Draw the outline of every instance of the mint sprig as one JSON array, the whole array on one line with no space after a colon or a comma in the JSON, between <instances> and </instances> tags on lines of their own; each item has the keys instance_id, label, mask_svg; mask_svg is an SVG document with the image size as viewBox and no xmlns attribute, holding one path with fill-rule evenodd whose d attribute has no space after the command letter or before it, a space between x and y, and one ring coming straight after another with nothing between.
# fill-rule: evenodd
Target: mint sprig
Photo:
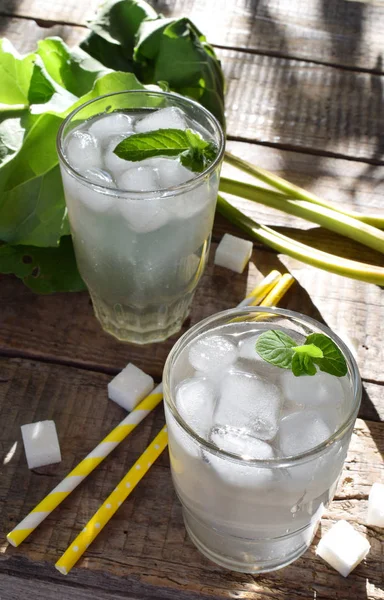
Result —
<instances>
[{"instance_id":1,"label":"mint sprig","mask_svg":"<svg viewBox=\"0 0 384 600\"><path fill-rule=\"evenodd\" d=\"M217 154L217 149L214 143L205 140L198 134L189 129L185 130L177 129L161 129L159 130L136 134L129 136L120 142L115 148L114 153L120 158L125 160L134 162L156 157L179 157L182 165L194 172L203 172L215 158Z\"/></svg>"},{"instance_id":2,"label":"mint sprig","mask_svg":"<svg viewBox=\"0 0 384 600\"><path fill-rule=\"evenodd\" d=\"M311 376L315 375L317 371L317 367L322 371L336 376L341 377L347 374L347 365L344 356L334 342L327 335L314 333L307 336L305 343L298 346L296 341L282 331L276 330L269 330L258 337L255 347L257 353L267 362L281 368L291 369L295 376L307 375Z\"/></svg>"}]
</instances>

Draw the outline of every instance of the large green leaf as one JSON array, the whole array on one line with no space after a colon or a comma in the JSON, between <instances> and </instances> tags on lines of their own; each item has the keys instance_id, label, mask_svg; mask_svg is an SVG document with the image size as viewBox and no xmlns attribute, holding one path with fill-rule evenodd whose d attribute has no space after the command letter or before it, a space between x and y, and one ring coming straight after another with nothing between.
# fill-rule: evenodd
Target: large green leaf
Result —
<instances>
[{"instance_id":1,"label":"large green leaf","mask_svg":"<svg viewBox=\"0 0 384 600\"><path fill-rule=\"evenodd\" d=\"M2 193L11 189L35 177L39 177L54 167L58 161L56 150L56 136L63 117L61 116L47 113L39 115L32 115L29 113L22 116L21 125L24 129L23 143L16 154L7 163L0 167L0 208L2 204Z\"/></svg>"},{"instance_id":2,"label":"large green leaf","mask_svg":"<svg viewBox=\"0 0 384 600\"><path fill-rule=\"evenodd\" d=\"M28 96L34 64L34 54L23 57L19 55L7 39L0 40L0 109L3 108L1 105L11 105L28 106L29 103Z\"/></svg>"},{"instance_id":3,"label":"large green leaf","mask_svg":"<svg viewBox=\"0 0 384 600\"><path fill-rule=\"evenodd\" d=\"M195 99L211 111L220 121L224 124L224 80L220 64L212 47L208 44L203 36L189 19L184 18L177 20L162 20L154 22L143 22L139 32L134 56L136 61L141 65L138 75L143 82L166 80L172 90ZM165 25L161 26L161 21L166 21Z\"/></svg>"},{"instance_id":4,"label":"large green leaf","mask_svg":"<svg viewBox=\"0 0 384 600\"><path fill-rule=\"evenodd\" d=\"M22 116L28 113L26 110L19 112L4 114L2 120L0 117L0 166L12 158L12 157L21 147L25 131L24 127L22 125Z\"/></svg>"},{"instance_id":5,"label":"large green leaf","mask_svg":"<svg viewBox=\"0 0 384 600\"><path fill-rule=\"evenodd\" d=\"M6 245L0 246L0 272L13 274L22 279L27 286L35 292L43 294L65 291L80 291L86 289L77 268L72 243L71 236L66 236L61 239L60 246L56 248L37 248L33 246L14 246Z\"/></svg>"},{"instance_id":6,"label":"large green leaf","mask_svg":"<svg viewBox=\"0 0 384 600\"><path fill-rule=\"evenodd\" d=\"M189 19L169 19L158 16L149 5L141 0L111 0L104 4L98 16L89 25L92 31L89 37L81 44L82 48L108 67L116 69L133 71L142 82L148 84L166 80L171 90L194 98L211 111L224 125L224 81L220 63L212 47L207 43L205 38Z\"/></svg>"},{"instance_id":7,"label":"large green leaf","mask_svg":"<svg viewBox=\"0 0 384 600\"><path fill-rule=\"evenodd\" d=\"M51 78L58 84L69 92L77 97L82 96L92 88L97 78L107 73L108 69L103 65L78 47L71 49L58 37L52 37L39 41L37 53L43 61L46 69Z\"/></svg>"},{"instance_id":8,"label":"large green leaf","mask_svg":"<svg viewBox=\"0 0 384 600\"><path fill-rule=\"evenodd\" d=\"M132 54L135 43L135 37L142 22L146 19L154 19L158 18L156 11L146 2L142 0L108 0L104 2L95 18L88 23L89 28L94 32L80 45L88 52L89 41L95 33L110 43L122 46Z\"/></svg>"},{"instance_id":9,"label":"large green leaf","mask_svg":"<svg viewBox=\"0 0 384 600\"><path fill-rule=\"evenodd\" d=\"M57 245L61 236L69 233L65 205L63 188L58 165L42 176L34 178L2 194L0 205L0 239L12 244L34 245L43 247Z\"/></svg>"}]
</instances>

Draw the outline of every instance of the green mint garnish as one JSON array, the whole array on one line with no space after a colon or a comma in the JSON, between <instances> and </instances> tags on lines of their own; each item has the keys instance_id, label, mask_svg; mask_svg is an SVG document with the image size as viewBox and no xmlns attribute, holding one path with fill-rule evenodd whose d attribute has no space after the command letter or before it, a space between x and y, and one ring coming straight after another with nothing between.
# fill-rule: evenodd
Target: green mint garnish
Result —
<instances>
[{"instance_id":1,"label":"green mint garnish","mask_svg":"<svg viewBox=\"0 0 384 600\"><path fill-rule=\"evenodd\" d=\"M177 129L160 129L160 130L136 134L131 135L120 142L115 148L114 153L120 158L129 161L141 161L149 158L158 157L179 157L182 165L194 172L203 172L215 158L217 153L217 148L213 143L205 140L198 134L189 129L185 130Z\"/></svg>"},{"instance_id":2,"label":"green mint garnish","mask_svg":"<svg viewBox=\"0 0 384 600\"><path fill-rule=\"evenodd\" d=\"M317 367L322 371L336 376L341 377L347 374L347 365L344 356L334 342L327 335L314 333L307 336L305 343L298 346L295 340L281 331L277 330L269 330L259 336L255 345L256 351L264 360L280 368L291 369L295 376L309 375L311 376L315 375L317 371Z\"/></svg>"}]
</instances>

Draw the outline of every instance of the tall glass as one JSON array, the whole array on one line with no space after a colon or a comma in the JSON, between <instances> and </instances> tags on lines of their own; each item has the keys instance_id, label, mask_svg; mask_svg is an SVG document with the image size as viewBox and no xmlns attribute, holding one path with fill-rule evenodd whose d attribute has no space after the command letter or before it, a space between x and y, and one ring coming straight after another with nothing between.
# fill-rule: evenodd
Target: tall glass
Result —
<instances>
[{"instance_id":1,"label":"tall glass","mask_svg":"<svg viewBox=\"0 0 384 600\"><path fill-rule=\"evenodd\" d=\"M166 421L169 435L169 450L173 483L182 505L185 525L191 539L202 553L218 564L232 570L255 573L267 572L286 566L304 553L314 536L323 512L333 498L346 455L361 399L361 381L355 361L345 344L325 326L304 315L283 309L259 308L255 309L235 309L217 314L197 324L180 338L168 356L163 376ZM232 453L221 450L195 433L182 418L176 407L175 388L184 378L193 376L184 351L199 336L232 322L235 317L243 317L242 327L255 327L254 316L262 329L282 327L305 336L311 333L324 333L334 341L343 353L348 366L348 374L339 380L346 400L341 423L335 433L313 449L289 458L273 458L266 460L240 458Z\"/></svg>"},{"instance_id":2,"label":"tall glass","mask_svg":"<svg viewBox=\"0 0 384 600\"><path fill-rule=\"evenodd\" d=\"M224 147L224 136L218 121L200 104L172 93L145 91L126 91L97 98L76 109L63 122L58 135L58 151L68 213L78 267L91 295L95 313L104 330L121 340L142 344L161 341L178 331L186 317L197 285L204 269L208 255ZM97 115L110 114L116 111L131 115L145 115L154 110L167 107L178 107L218 149L216 158L204 172L196 174L185 183L153 192L141 192L118 189L102 183L93 183L76 170L76 164L70 164L65 153L65 138L73 130Z\"/></svg>"}]
</instances>

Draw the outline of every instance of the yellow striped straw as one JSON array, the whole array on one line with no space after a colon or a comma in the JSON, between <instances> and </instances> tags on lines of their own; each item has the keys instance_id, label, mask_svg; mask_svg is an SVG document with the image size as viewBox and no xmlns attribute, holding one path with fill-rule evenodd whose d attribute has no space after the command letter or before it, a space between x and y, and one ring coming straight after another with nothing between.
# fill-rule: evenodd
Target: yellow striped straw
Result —
<instances>
[{"instance_id":1,"label":"yellow striped straw","mask_svg":"<svg viewBox=\"0 0 384 600\"><path fill-rule=\"evenodd\" d=\"M276 270L272 270L250 293L238 306L238 308L249 306L255 306L259 304L267 295L271 291L281 278L281 273Z\"/></svg>"},{"instance_id":2,"label":"yellow striped straw","mask_svg":"<svg viewBox=\"0 0 384 600\"><path fill-rule=\"evenodd\" d=\"M135 428L159 403L163 396L162 384L158 384L151 393L138 404L136 408L111 431L67 476L6 536L9 542L16 547L27 538L33 530L93 471Z\"/></svg>"},{"instance_id":3,"label":"yellow striped straw","mask_svg":"<svg viewBox=\"0 0 384 600\"><path fill-rule=\"evenodd\" d=\"M66 576L93 541L133 490L165 448L168 442L167 429L165 425L162 429L128 472L118 485L88 522L85 527L55 564L56 569Z\"/></svg>"},{"instance_id":4,"label":"yellow striped straw","mask_svg":"<svg viewBox=\"0 0 384 600\"><path fill-rule=\"evenodd\" d=\"M264 299L260 305L264 307L269 307L276 306L294 282L295 278L289 273L284 273L273 288L269 293Z\"/></svg>"}]
</instances>

